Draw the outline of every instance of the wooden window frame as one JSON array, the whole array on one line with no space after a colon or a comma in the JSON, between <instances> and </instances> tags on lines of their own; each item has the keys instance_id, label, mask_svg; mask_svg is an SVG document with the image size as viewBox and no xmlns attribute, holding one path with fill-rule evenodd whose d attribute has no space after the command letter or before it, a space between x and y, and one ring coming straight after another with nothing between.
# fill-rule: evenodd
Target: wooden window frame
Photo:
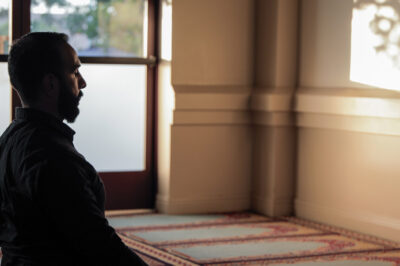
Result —
<instances>
[{"instance_id":1,"label":"wooden window frame","mask_svg":"<svg viewBox=\"0 0 400 266\"><path fill-rule=\"evenodd\" d=\"M156 88L158 45L158 30L159 0L148 0L148 10L147 58L141 57L95 57L79 56L80 59L83 64L117 64L146 65L147 67L146 137L146 148L145 171L117 172L101 172L99 173L106 187L111 186L122 193L113 196L112 202L106 201L106 209L154 208L155 203L156 183L156 155L156 134L155 136L156 114L155 110L156 104ZM11 0L10 13L10 44L15 40L24 35L30 32L30 28L31 0ZM11 109L12 119L15 119L15 108L21 106L21 103L17 93L12 89L12 100ZM0 62L7 62L8 55L0 55ZM134 194L130 189L134 185L138 186ZM129 198L123 196L132 194ZM109 194L106 198L110 198ZM134 179L134 184L131 183Z\"/></svg>"}]
</instances>

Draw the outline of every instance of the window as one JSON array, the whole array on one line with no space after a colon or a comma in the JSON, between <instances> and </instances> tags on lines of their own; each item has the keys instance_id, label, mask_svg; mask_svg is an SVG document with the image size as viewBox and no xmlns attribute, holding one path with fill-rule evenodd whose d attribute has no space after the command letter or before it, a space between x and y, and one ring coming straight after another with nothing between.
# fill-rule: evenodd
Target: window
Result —
<instances>
[{"instance_id":1,"label":"window","mask_svg":"<svg viewBox=\"0 0 400 266\"><path fill-rule=\"evenodd\" d=\"M76 131L74 145L98 171L106 186L108 209L137 208L145 208L152 207L154 200L153 154L154 96L155 57L157 0L13 0L11 11L13 15L12 22L13 40L29 31L56 31L68 34L70 44L75 48L82 63L81 72L87 83L80 105L80 114L74 123L69 125ZM4 75L8 85L8 77L4 67L0 63L0 83ZM6 6L0 6L0 19L7 15ZM13 93L12 107L19 105L15 93ZM4 42L6 52L9 43ZM0 35L3 28L0 23Z\"/></svg>"},{"instance_id":2,"label":"window","mask_svg":"<svg viewBox=\"0 0 400 266\"><path fill-rule=\"evenodd\" d=\"M4 63L8 49L9 43L9 9L9 1L4 1L0 1L0 58L3 59L0 63L0 132L3 132L9 124L11 117L11 93L8 78L7 65L8 64Z\"/></svg>"}]
</instances>

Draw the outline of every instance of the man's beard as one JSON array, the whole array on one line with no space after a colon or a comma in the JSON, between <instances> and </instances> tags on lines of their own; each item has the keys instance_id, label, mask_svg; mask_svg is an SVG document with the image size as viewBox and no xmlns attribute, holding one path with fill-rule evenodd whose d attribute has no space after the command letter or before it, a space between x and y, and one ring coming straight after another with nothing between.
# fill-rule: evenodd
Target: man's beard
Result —
<instances>
[{"instance_id":1,"label":"man's beard","mask_svg":"<svg viewBox=\"0 0 400 266\"><path fill-rule=\"evenodd\" d=\"M58 107L60 115L70 123L73 123L79 114L79 112L80 112L78 107L80 99L83 95L82 91L79 91L79 95L77 96L74 95L71 89L72 88L67 87L65 82L62 82L61 87L58 103Z\"/></svg>"}]
</instances>

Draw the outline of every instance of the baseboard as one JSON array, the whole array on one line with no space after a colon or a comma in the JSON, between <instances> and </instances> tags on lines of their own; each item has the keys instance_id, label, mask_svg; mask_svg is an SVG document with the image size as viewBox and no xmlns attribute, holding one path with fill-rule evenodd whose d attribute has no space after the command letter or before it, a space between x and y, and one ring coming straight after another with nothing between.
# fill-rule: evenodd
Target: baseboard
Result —
<instances>
[{"instance_id":1,"label":"baseboard","mask_svg":"<svg viewBox=\"0 0 400 266\"><path fill-rule=\"evenodd\" d=\"M252 209L262 214L273 217L280 216L287 216L293 214L293 200L291 199L275 199L253 196L252 201Z\"/></svg>"},{"instance_id":2,"label":"baseboard","mask_svg":"<svg viewBox=\"0 0 400 266\"><path fill-rule=\"evenodd\" d=\"M346 207L327 206L322 204L308 202L298 199L295 202L295 212L298 217L335 226L378 237L387 239L393 241L400 242L400 219L379 215L375 213L370 213L365 211L350 209L346 209Z\"/></svg>"},{"instance_id":3,"label":"baseboard","mask_svg":"<svg viewBox=\"0 0 400 266\"><path fill-rule=\"evenodd\" d=\"M175 199L158 195L156 201L156 205L157 211L162 213L175 214L206 213L242 211L250 209L250 198L246 196L238 197L215 198L199 199Z\"/></svg>"}]
</instances>

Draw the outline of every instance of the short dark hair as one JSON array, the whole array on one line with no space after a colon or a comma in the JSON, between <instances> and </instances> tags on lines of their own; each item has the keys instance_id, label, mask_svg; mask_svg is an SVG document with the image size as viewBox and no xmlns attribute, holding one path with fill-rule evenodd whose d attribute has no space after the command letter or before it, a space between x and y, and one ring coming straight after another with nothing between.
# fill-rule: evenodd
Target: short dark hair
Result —
<instances>
[{"instance_id":1,"label":"short dark hair","mask_svg":"<svg viewBox=\"0 0 400 266\"><path fill-rule=\"evenodd\" d=\"M36 100L37 93L44 76L49 73L53 73L57 75L64 65L62 58L62 45L68 43L68 37L65 33L49 32L34 32L24 35L13 43L8 58L8 70L12 86L17 91L24 102L31 103Z\"/></svg>"}]
</instances>

